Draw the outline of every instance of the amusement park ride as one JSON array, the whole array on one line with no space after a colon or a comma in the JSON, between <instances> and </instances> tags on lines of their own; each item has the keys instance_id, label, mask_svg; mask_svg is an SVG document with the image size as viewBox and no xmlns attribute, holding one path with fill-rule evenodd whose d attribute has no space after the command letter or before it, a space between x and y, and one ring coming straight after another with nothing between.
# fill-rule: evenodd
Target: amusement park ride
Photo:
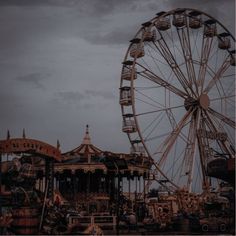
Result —
<instances>
[{"instance_id":1,"label":"amusement park ride","mask_svg":"<svg viewBox=\"0 0 236 236\"><path fill-rule=\"evenodd\" d=\"M222 160L229 169L235 159L235 72L235 39L227 29L218 21L206 13L191 9L177 9L167 12L161 12L154 18L144 23L131 42L124 59L120 85L120 102L123 118L123 131L127 133L133 149L143 150L153 163L152 175L157 182L163 181L176 189L184 187L189 191L209 191L213 182L208 174L213 174L210 168L217 165L216 159ZM148 188L153 181L147 181Z\"/></svg>"},{"instance_id":2,"label":"amusement park ride","mask_svg":"<svg viewBox=\"0 0 236 236\"><path fill-rule=\"evenodd\" d=\"M222 23L205 13L194 9L181 8L166 12L160 12L153 19L144 23L131 41L123 62L120 85L120 102L123 120L123 132L127 133L131 146L131 154L105 152L91 144L88 126L82 143L79 147L61 154L59 141L55 147L40 141L26 138L24 131L22 138L12 139L8 132L7 139L0 141L0 181L1 213L0 228L7 224L16 234L34 234L38 233L57 234L71 234L81 232L81 226L89 226L93 231L98 224L101 228L110 225L119 232L120 226L128 225L130 230L138 222L140 227L153 226L175 229L175 224L183 224L186 220L193 223L193 216L198 216L198 224L202 231L209 231L215 221L219 226L218 231L225 231L235 217L234 203L235 167L235 39ZM133 213L138 218L135 224L122 218L126 212L133 220ZM4 215L4 206L11 207L11 217ZM136 186L133 198L130 188L131 183ZM128 193L124 191L124 180L128 181ZM3 156L10 156L18 158L2 161ZM217 213L222 215L217 218L214 206L218 207ZM151 190L150 186L158 188L158 192ZM222 218L228 219L228 224ZM67 221L61 220L68 217Z\"/></svg>"}]
</instances>

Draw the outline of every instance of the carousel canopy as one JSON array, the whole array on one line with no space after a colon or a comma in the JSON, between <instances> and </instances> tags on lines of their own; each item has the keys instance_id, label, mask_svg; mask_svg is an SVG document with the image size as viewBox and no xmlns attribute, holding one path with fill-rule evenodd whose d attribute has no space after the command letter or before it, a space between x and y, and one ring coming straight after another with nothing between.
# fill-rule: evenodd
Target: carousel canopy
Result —
<instances>
[{"instance_id":1,"label":"carousel canopy","mask_svg":"<svg viewBox=\"0 0 236 236\"><path fill-rule=\"evenodd\" d=\"M91 143L91 139L89 133L89 127L87 124L86 129L85 135L84 137L81 145L78 147L70 151L63 154L65 160L77 158L83 157L84 158L88 158L96 156L98 157L99 156L102 154L102 150L101 150L95 146Z\"/></svg>"}]
</instances>

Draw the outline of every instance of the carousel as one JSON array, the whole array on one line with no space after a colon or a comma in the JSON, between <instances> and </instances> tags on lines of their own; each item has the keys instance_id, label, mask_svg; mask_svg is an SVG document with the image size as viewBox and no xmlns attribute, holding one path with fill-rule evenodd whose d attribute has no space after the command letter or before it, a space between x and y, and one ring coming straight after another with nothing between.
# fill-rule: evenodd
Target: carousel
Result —
<instances>
[{"instance_id":1,"label":"carousel","mask_svg":"<svg viewBox=\"0 0 236 236\"><path fill-rule=\"evenodd\" d=\"M130 153L132 154L115 153L102 150L92 144L89 132L89 127L87 124L85 134L81 145L72 150L62 154L62 161L54 164L54 182L55 190L58 194L58 200L67 201L74 205L79 211L84 211L88 214L103 212L111 214L115 214L115 203L119 197L123 196L129 200L137 200L141 197L144 190L145 182L149 175L150 162L148 160L146 156L141 153ZM38 179L37 183L38 189L42 188L42 183L45 176L44 164L36 166ZM135 199L132 197L131 186L135 186Z\"/></svg>"}]
</instances>

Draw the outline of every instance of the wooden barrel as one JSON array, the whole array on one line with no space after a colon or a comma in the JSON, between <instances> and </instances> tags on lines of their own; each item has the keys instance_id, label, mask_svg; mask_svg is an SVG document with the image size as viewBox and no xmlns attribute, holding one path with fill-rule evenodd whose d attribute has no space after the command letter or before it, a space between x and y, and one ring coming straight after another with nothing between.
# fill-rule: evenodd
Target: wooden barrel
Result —
<instances>
[{"instance_id":1,"label":"wooden barrel","mask_svg":"<svg viewBox=\"0 0 236 236\"><path fill-rule=\"evenodd\" d=\"M12 230L17 234L21 234L25 235L29 234L31 235L36 234L38 233L39 223L39 213L38 208L28 207L20 207L12 210L13 219L12 226Z\"/></svg>"}]
</instances>

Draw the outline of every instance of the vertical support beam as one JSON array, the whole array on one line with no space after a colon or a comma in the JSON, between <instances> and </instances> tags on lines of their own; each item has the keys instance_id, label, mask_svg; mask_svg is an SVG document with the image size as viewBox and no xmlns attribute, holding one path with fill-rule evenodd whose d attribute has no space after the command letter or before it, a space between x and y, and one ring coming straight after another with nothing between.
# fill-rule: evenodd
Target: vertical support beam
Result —
<instances>
[{"instance_id":1,"label":"vertical support beam","mask_svg":"<svg viewBox=\"0 0 236 236\"><path fill-rule=\"evenodd\" d=\"M143 189L144 197L143 195L144 201L145 203L146 195L146 188L145 187L146 185L144 175L143 178Z\"/></svg>"},{"instance_id":2,"label":"vertical support beam","mask_svg":"<svg viewBox=\"0 0 236 236\"><path fill-rule=\"evenodd\" d=\"M73 172L72 170L72 174L71 172L72 176L71 175L72 180L73 192L73 200L76 201L76 178L75 171Z\"/></svg>"},{"instance_id":3,"label":"vertical support beam","mask_svg":"<svg viewBox=\"0 0 236 236\"><path fill-rule=\"evenodd\" d=\"M117 186L117 227L116 234L119 235L119 230L120 214L120 197L121 181L121 176L118 170L118 174L117 181L118 181Z\"/></svg>"},{"instance_id":4,"label":"vertical support beam","mask_svg":"<svg viewBox=\"0 0 236 236\"><path fill-rule=\"evenodd\" d=\"M79 194L81 191L81 186L82 180L81 182L82 175L80 171L79 171L77 175L77 179L78 177L77 182L78 189L77 190Z\"/></svg>"},{"instance_id":5,"label":"vertical support beam","mask_svg":"<svg viewBox=\"0 0 236 236\"><path fill-rule=\"evenodd\" d=\"M115 175L111 175L111 194L113 194L113 199L115 199L115 181L116 183L115 179L116 181Z\"/></svg>"},{"instance_id":6,"label":"vertical support beam","mask_svg":"<svg viewBox=\"0 0 236 236\"><path fill-rule=\"evenodd\" d=\"M138 196L137 192L138 188L137 183L137 176L134 177L135 181L135 211L137 208L137 196Z\"/></svg>"},{"instance_id":7,"label":"vertical support beam","mask_svg":"<svg viewBox=\"0 0 236 236\"><path fill-rule=\"evenodd\" d=\"M50 158L50 159L48 158L46 159L45 160L45 179L47 183L48 181L48 185L47 198L51 199L53 202L54 186L54 159ZM46 187L46 184L45 185Z\"/></svg>"},{"instance_id":8,"label":"vertical support beam","mask_svg":"<svg viewBox=\"0 0 236 236\"><path fill-rule=\"evenodd\" d=\"M39 191L42 191L42 180L43 179L39 178Z\"/></svg>"},{"instance_id":9,"label":"vertical support beam","mask_svg":"<svg viewBox=\"0 0 236 236\"><path fill-rule=\"evenodd\" d=\"M2 215L2 155L0 152L0 215Z\"/></svg>"},{"instance_id":10,"label":"vertical support beam","mask_svg":"<svg viewBox=\"0 0 236 236\"><path fill-rule=\"evenodd\" d=\"M130 179L130 175L128 178L128 185L129 197L129 201L131 198L131 190Z\"/></svg>"},{"instance_id":11,"label":"vertical support beam","mask_svg":"<svg viewBox=\"0 0 236 236\"><path fill-rule=\"evenodd\" d=\"M91 172L89 171L87 175L87 194L89 194L90 190L90 180Z\"/></svg>"},{"instance_id":12,"label":"vertical support beam","mask_svg":"<svg viewBox=\"0 0 236 236\"><path fill-rule=\"evenodd\" d=\"M43 190L43 183L42 185L43 178L43 176L40 180L40 191L43 192L42 188Z\"/></svg>"},{"instance_id":13,"label":"vertical support beam","mask_svg":"<svg viewBox=\"0 0 236 236\"><path fill-rule=\"evenodd\" d=\"M110 197L111 195L111 183L112 185L110 175L109 173L107 179L108 177L108 193Z\"/></svg>"},{"instance_id":14,"label":"vertical support beam","mask_svg":"<svg viewBox=\"0 0 236 236\"><path fill-rule=\"evenodd\" d=\"M103 182L103 177L101 173L99 173L99 178L98 182L97 191L98 193L105 192L103 191L105 182Z\"/></svg>"},{"instance_id":15,"label":"vertical support beam","mask_svg":"<svg viewBox=\"0 0 236 236\"><path fill-rule=\"evenodd\" d=\"M58 191L59 189L59 176L57 176L56 179L56 187Z\"/></svg>"},{"instance_id":16,"label":"vertical support beam","mask_svg":"<svg viewBox=\"0 0 236 236\"><path fill-rule=\"evenodd\" d=\"M121 176L121 181L122 185L121 186L121 191L123 195L124 187L123 176L122 178Z\"/></svg>"},{"instance_id":17,"label":"vertical support beam","mask_svg":"<svg viewBox=\"0 0 236 236\"><path fill-rule=\"evenodd\" d=\"M141 193L141 176L138 177L139 185L139 193Z\"/></svg>"}]
</instances>

